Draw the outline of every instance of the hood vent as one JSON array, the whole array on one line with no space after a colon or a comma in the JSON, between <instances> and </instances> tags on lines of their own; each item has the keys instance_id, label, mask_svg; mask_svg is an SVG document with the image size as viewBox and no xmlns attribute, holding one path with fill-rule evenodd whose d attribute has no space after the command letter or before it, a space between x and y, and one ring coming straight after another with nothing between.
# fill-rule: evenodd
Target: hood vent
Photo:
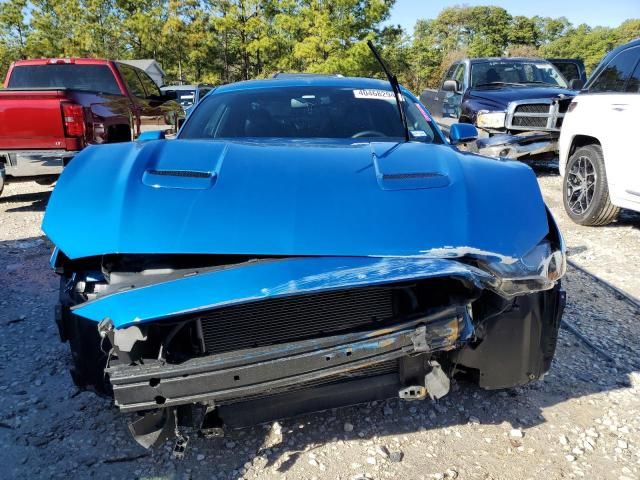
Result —
<instances>
[{"instance_id":1,"label":"hood vent","mask_svg":"<svg viewBox=\"0 0 640 480\"><path fill-rule=\"evenodd\" d=\"M216 172L210 172L193 170L161 169L148 169L144 172L142 182L147 186L154 188L166 188L196 190L202 190L210 188L214 185L217 177Z\"/></svg>"},{"instance_id":2,"label":"hood vent","mask_svg":"<svg viewBox=\"0 0 640 480\"><path fill-rule=\"evenodd\" d=\"M438 173L426 172L420 172L416 173L410 173L388 174L383 174L383 180L401 180L416 179L438 177L444 177L444 175Z\"/></svg>"},{"instance_id":3,"label":"hood vent","mask_svg":"<svg viewBox=\"0 0 640 480\"><path fill-rule=\"evenodd\" d=\"M210 172L197 171L185 170L162 170L150 169L146 172L152 175L167 176L181 177L202 178L210 178L213 174Z\"/></svg>"}]
</instances>

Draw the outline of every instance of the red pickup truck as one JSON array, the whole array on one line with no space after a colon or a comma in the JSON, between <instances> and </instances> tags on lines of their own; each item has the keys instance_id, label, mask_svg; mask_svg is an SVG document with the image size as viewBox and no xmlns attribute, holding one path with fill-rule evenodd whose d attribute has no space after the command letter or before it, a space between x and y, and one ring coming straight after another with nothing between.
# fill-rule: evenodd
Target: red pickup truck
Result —
<instances>
[{"instance_id":1,"label":"red pickup truck","mask_svg":"<svg viewBox=\"0 0 640 480\"><path fill-rule=\"evenodd\" d=\"M146 130L163 130L174 134L184 119L184 111L172 95L163 95L152 79L142 70L116 61L93 59L67 58L16 61L9 69L4 85L5 90L0 89L0 193L4 177L28 177L57 174L86 145L130 141Z\"/></svg>"}]
</instances>

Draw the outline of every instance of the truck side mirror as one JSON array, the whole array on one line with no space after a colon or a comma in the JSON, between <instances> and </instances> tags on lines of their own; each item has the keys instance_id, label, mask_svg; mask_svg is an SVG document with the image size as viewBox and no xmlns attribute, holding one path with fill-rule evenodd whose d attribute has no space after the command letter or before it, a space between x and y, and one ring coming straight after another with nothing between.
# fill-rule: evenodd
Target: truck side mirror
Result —
<instances>
[{"instance_id":1,"label":"truck side mirror","mask_svg":"<svg viewBox=\"0 0 640 480\"><path fill-rule=\"evenodd\" d=\"M573 90L580 90L584 87L584 83L581 79L577 78L573 78L569 83L569 88Z\"/></svg>"},{"instance_id":2,"label":"truck side mirror","mask_svg":"<svg viewBox=\"0 0 640 480\"><path fill-rule=\"evenodd\" d=\"M445 80L442 86L442 90L444 91L456 93L460 92L458 81L454 80Z\"/></svg>"},{"instance_id":3,"label":"truck side mirror","mask_svg":"<svg viewBox=\"0 0 640 480\"><path fill-rule=\"evenodd\" d=\"M449 132L449 136L451 144L456 145L460 143L465 143L475 141L478 137L478 132L475 126L471 124L463 123L456 123L451 126Z\"/></svg>"}]
</instances>

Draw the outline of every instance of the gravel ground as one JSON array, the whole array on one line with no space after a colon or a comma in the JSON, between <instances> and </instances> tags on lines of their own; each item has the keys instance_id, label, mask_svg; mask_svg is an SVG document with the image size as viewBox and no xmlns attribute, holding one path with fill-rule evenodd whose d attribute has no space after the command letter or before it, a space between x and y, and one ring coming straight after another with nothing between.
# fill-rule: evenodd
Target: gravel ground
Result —
<instances>
[{"instance_id":1,"label":"gravel ground","mask_svg":"<svg viewBox=\"0 0 640 480\"><path fill-rule=\"evenodd\" d=\"M319 413L285 421L277 425L233 431L224 439L206 440L192 437L184 461L172 461L169 446L146 452L129 437L125 418L106 399L75 389L67 373L69 358L66 344L58 342L51 311L57 295L57 278L47 267L50 246L38 230L50 188L30 183L9 184L0 200L0 460L3 478L126 478L209 479L268 478L291 479L559 479L574 478L627 480L640 478L640 313L639 309L577 269L570 268L564 283L569 295L565 319L595 344L600 354L563 327L554 364L546 380L524 388L499 392L486 392L464 383L454 383L453 391L440 403L387 401ZM592 230L572 227L554 200L560 179L542 174L540 180L550 203L567 236L574 260L600 274L597 259L608 259L602 276L630 292L638 288L638 220L623 220L620 225ZM621 261L608 250L626 253Z\"/></svg>"}]
</instances>

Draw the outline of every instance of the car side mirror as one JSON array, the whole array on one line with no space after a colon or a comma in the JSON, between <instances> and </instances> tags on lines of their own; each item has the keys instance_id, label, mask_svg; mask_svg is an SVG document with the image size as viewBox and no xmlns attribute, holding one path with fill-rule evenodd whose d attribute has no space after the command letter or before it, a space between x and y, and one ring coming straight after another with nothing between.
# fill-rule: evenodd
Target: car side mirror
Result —
<instances>
[{"instance_id":1,"label":"car side mirror","mask_svg":"<svg viewBox=\"0 0 640 480\"><path fill-rule=\"evenodd\" d=\"M456 123L451 125L449 132L449 136L451 144L456 145L461 143L465 143L475 141L478 137L478 132L475 126L471 124L463 123Z\"/></svg>"},{"instance_id":2,"label":"car side mirror","mask_svg":"<svg viewBox=\"0 0 640 480\"><path fill-rule=\"evenodd\" d=\"M445 80L442 86L442 90L445 91L449 92L458 93L460 90L458 81L454 80Z\"/></svg>"},{"instance_id":3,"label":"car side mirror","mask_svg":"<svg viewBox=\"0 0 640 480\"><path fill-rule=\"evenodd\" d=\"M149 131L143 132L138 136L137 141L142 142L152 141L157 140L165 139L165 132L161 130L156 130L158 131Z\"/></svg>"},{"instance_id":4,"label":"car side mirror","mask_svg":"<svg viewBox=\"0 0 640 480\"><path fill-rule=\"evenodd\" d=\"M581 90L584 86L584 81L578 78L573 78L569 83L569 88L573 90Z\"/></svg>"}]
</instances>

